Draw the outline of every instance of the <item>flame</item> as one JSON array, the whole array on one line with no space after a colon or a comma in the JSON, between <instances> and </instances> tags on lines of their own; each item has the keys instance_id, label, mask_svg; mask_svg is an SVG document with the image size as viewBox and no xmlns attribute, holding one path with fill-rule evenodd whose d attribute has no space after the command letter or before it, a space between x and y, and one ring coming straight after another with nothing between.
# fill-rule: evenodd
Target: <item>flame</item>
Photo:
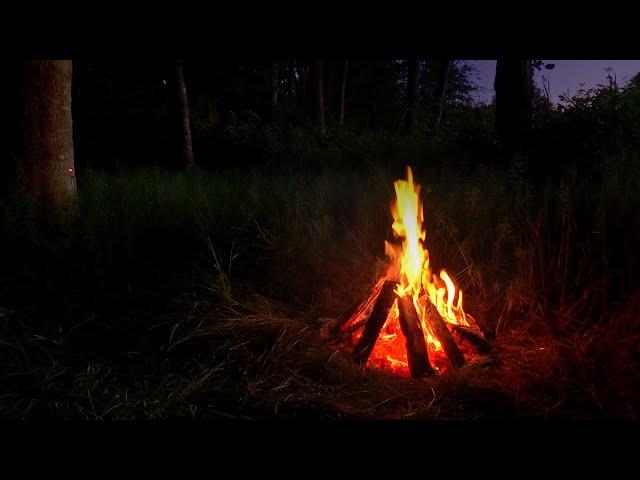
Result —
<instances>
[{"instance_id":1,"label":"flame","mask_svg":"<svg viewBox=\"0 0 640 480\"><path fill-rule=\"evenodd\" d=\"M413 176L411 168L407 166L407 180L397 180L394 184L396 195L396 201L392 205L392 213L394 220L392 228L396 237L402 238L402 251L400 257L400 283L398 291L399 296L419 293L421 285L421 279L423 267L428 256L428 252L423 247L426 233L422 225L423 221L423 212L420 200L420 186L413 182Z\"/></svg>"},{"instance_id":2,"label":"flame","mask_svg":"<svg viewBox=\"0 0 640 480\"><path fill-rule=\"evenodd\" d=\"M426 232L423 225L423 207L420 197L421 186L414 182L412 169L407 166L406 179L400 179L394 182L396 198L392 204L391 211L394 220L392 227L395 237L401 240L400 245L385 241L385 250L390 262L387 279L399 282L396 291L399 297L410 296L421 320L422 328L431 359L437 369L441 369L446 364L440 343L431 332L425 317L427 308L427 302L431 302L445 321L449 323L469 326L469 317L464 313L462 291L458 290L451 278L443 268L437 276L432 273L429 263L429 253L425 246ZM407 371L408 367L404 337L400 332L398 302L395 301L369 359L369 364L382 366L395 371Z\"/></svg>"}]
</instances>

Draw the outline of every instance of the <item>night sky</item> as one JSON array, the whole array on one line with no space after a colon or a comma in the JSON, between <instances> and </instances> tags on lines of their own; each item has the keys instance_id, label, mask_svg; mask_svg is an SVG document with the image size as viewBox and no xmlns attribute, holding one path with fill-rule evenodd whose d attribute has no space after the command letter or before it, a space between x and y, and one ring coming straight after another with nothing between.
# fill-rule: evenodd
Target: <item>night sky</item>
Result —
<instances>
[{"instance_id":1,"label":"night sky","mask_svg":"<svg viewBox=\"0 0 640 480\"><path fill-rule=\"evenodd\" d=\"M549 76L550 81L551 101L557 104L559 95L564 93L575 94L582 82L587 89L606 82L606 67L612 67L619 86L623 86L631 77L640 71L640 60L545 60L546 63L555 63L555 70L545 70L536 73L536 81L541 85L541 75ZM480 88L475 97L482 102L490 102L494 93L493 84L495 73L495 60L463 60L475 67L477 71L475 82Z\"/></svg>"}]
</instances>

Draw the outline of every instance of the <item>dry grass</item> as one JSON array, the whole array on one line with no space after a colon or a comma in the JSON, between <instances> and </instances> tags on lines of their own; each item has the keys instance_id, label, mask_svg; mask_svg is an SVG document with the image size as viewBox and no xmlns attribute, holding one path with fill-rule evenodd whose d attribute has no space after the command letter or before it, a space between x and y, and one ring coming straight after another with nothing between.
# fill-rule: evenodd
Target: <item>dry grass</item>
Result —
<instances>
[{"instance_id":1,"label":"dry grass","mask_svg":"<svg viewBox=\"0 0 640 480\"><path fill-rule=\"evenodd\" d=\"M57 270L35 256L29 271L18 265L13 276L4 280L3 306L17 305L2 312L4 377L0 413L9 416L95 419L188 417L201 418L309 417L375 419L452 419L546 417L590 418L600 416L636 418L640 397L640 293L632 282L635 249L627 219L633 205L627 197L594 207L586 192L550 188L534 195L525 183L480 170L471 178L416 176L425 185L427 240L434 265L445 266L464 291L466 308L493 339L492 362L471 364L457 372L423 380L412 380L356 367L346 354L321 338L319 318L337 316L363 294L374 276L389 226L390 175L376 169L366 173L324 173L318 177L165 178L161 175L120 179L116 189L106 177L93 187L93 203L85 202L87 231L69 249L68 264L76 268L64 293L75 292L69 301L58 292L59 277L44 275ZM25 307L8 294L17 274L48 279L41 290L13 293ZM113 331L103 342L104 356L91 359L77 346ZM131 294L130 266L138 266L145 276L138 283L138 295ZM50 305L58 305L61 328L49 321ZM95 314L96 298L109 304ZM160 293L148 293L149 285L166 288ZM15 245L29 244L16 234ZM91 272L86 272L87 259L93 259ZM169 258L174 249L186 255ZM110 308L121 301L124 311ZM5 263L19 255L5 255ZM72 339L82 332L82 342ZM28 310L36 302L40 310Z\"/></svg>"},{"instance_id":2,"label":"dry grass","mask_svg":"<svg viewBox=\"0 0 640 480\"><path fill-rule=\"evenodd\" d=\"M553 417L590 418L597 416L635 417L634 383L638 378L627 363L636 345L638 323L631 307L607 322L559 335L553 333L537 294L526 298L527 290L516 293L511 288L495 303L503 305L500 321L492 326L497 330L490 361L467 365L459 371L429 379L415 380L359 367L338 347L333 347L320 336L321 321L317 320L328 312L338 312L361 294L373 271L369 263L368 279L359 260L331 268L332 285L325 287L327 294L310 308L296 307L253 294L240 301L227 297L222 305L203 303L194 315L201 323L180 342L205 340L213 351L214 361L213 373L219 380L215 391L204 389L189 401L199 404L224 404L228 410L245 415L372 419L451 419ZM568 317L576 307L569 304L559 316ZM346 281L358 278L345 288Z\"/></svg>"},{"instance_id":3,"label":"dry grass","mask_svg":"<svg viewBox=\"0 0 640 480\"><path fill-rule=\"evenodd\" d=\"M354 364L347 353L326 343L321 337L316 319L303 312L296 311L255 295L240 305L230 305L213 317L204 317L201 326L183 341L206 340L213 352L215 366L209 372L228 386L229 397L223 401L232 412L253 416L279 416L370 419L449 419L551 417L592 418L596 416L618 416L635 418L634 383L638 377L623 362L630 352L618 350L638 343L628 333L596 327L580 334L567 335L560 339L531 327L502 333L495 339L490 361L469 364L460 370L429 379L415 380L360 367ZM191 402L210 404L220 403L219 392L208 392L204 389ZM612 351L617 352L618 358L609 358Z\"/></svg>"},{"instance_id":4,"label":"dry grass","mask_svg":"<svg viewBox=\"0 0 640 480\"><path fill-rule=\"evenodd\" d=\"M306 243L283 235L279 239L269 238L272 263L281 267L270 271L268 281L291 288L276 301L254 294L238 300L227 296L222 311L204 305L203 320L192 338L207 339L215 354L217 372L233 386L237 402L231 401L230 408L257 415L323 416L330 418L450 419L551 417L592 418L597 416L635 418L638 404L638 342L640 330L638 296L629 295L623 309L610 305L602 310L601 280L583 271L593 266L581 261L579 247L571 248L572 225L563 209L558 243L548 233L550 226L540 213L525 204L512 205L490 231L495 240L486 251L470 240L479 234L482 224L465 231L459 227L460 213L428 205L433 219L429 233L432 249L441 248L437 259L456 268L457 278L467 293L468 310L478 316L485 330L494 338L490 362L469 364L460 371L425 380L413 380L355 366L344 351L330 346L320 335L318 318L335 316L362 295L376 272L377 249L364 229L352 227L344 238L328 236L321 243L307 237ZM590 282L568 278L576 271ZM291 279L310 279L308 283Z\"/></svg>"},{"instance_id":5,"label":"dry grass","mask_svg":"<svg viewBox=\"0 0 640 480\"><path fill-rule=\"evenodd\" d=\"M454 376L450 375L430 381L412 380L358 367L338 348L332 348L321 339L313 319L299 312L289 311L262 298L253 297L244 308L229 307L225 313L192 333L191 339L206 339L212 347L220 373L242 392L238 399L238 410L266 415L318 416L330 418L468 418L479 414L471 405L467 410L460 402L461 396L478 397L473 391L487 389L487 395L497 395L487 376L487 366L470 365ZM451 408L454 402L459 408Z\"/></svg>"}]
</instances>

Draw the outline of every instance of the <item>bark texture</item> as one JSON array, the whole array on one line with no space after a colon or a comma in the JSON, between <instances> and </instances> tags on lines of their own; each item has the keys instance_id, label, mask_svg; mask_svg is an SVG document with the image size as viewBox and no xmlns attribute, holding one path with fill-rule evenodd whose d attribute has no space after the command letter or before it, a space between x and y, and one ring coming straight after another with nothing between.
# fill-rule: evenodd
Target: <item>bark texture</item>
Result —
<instances>
[{"instance_id":1,"label":"bark texture","mask_svg":"<svg viewBox=\"0 0 640 480\"><path fill-rule=\"evenodd\" d=\"M190 126L189 105L186 86L183 71L182 61L178 61L176 65L177 110L179 128L179 153L180 161L185 167L190 168L194 166L191 130Z\"/></svg>"},{"instance_id":2,"label":"bark texture","mask_svg":"<svg viewBox=\"0 0 640 480\"><path fill-rule=\"evenodd\" d=\"M431 331L441 344L444 351L449 361L456 370L465 364L465 359L448 328L446 323L439 314L435 306L430 302L426 302L427 308L425 318L429 326Z\"/></svg>"},{"instance_id":3,"label":"bark texture","mask_svg":"<svg viewBox=\"0 0 640 480\"><path fill-rule=\"evenodd\" d=\"M72 127L71 94L72 72L72 62L68 60L36 60L18 62L17 68L19 116L18 123L19 144L17 150L22 172L27 187L39 203L61 212L67 211L77 198Z\"/></svg>"},{"instance_id":4,"label":"bark texture","mask_svg":"<svg viewBox=\"0 0 640 480\"><path fill-rule=\"evenodd\" d=\"M430 364L426 345L423 330L411 296L404 296L399 299L399 319L402 331L404 335L410 372L413 378L419 378L425 376L429 376L433 374L433 370Z\"/></svg>"},{"instance_id":5,"label":"bark texture","mask_svg":"<svg viewBox=\"0 0 640 480\"><path fill-rule=\"evenodd\" d=\"M365 364L375 345L381 330L385 323L390 310L397 297L395 293L396 282L385 281L367 322L365 325L364 330L360 339L356 345L352 353L352 357L354 361L361 364Z\"/></svg>"}]
</instances>

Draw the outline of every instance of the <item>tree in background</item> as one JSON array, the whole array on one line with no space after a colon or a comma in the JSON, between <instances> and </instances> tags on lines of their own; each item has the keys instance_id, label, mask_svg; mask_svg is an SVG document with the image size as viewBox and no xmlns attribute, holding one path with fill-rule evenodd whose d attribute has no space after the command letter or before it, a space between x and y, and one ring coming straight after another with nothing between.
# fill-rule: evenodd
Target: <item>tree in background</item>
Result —
<instances>
[{"instance_id":1,"label":"tree in background","mask_svg":"<svg viewBox=\"0 0 640 480\"><path fill-rule=\"evenodd\" d=\"M345 58L342 63L341 68L341 73L339 79L340 82L338 88L338 126L343 126L344 124L345 105L346 93L346 88L348 68L348 58Z\"/></svg>"},{"instance_id":2,"label":"tree in background","mask_svg":"<svg viewBox=\"0 0 640 480\"><path fill-rule=\"evenodd\" d=\"M176 82L177 104L177 118L179 126L179 155L181 164L189 168L193 167L194 163L192 142L190 122L188 96L184 78L182 61L178 60L176 64Z\"/></svg>"},{"instance_id":3,"label":"tree in background","mask_svg":"<svg viewBox=\"0 0 640 480\"><path fill-rule=\"evenodd\" d=\"M18 146L17 151L20 164L20 169L29 190L41 205L63 214L70 211L70 206L76 201L77 197L72 126L71 94L72 72L72 60L37 60L17 62L18 106Z\"/></svg>"},{"instance_id":4,"label":"tree in background","mask_svg":"<svg viewBox=\"0 0 640 480\"><path fill-rule=\"evenodd\" d=\"M271 108L271 118L272 122L276 121L278 106L278 84L279 80L278 75L278 67L276 63L271 64L270 90Z\"/></svg>"},{"instance_id":5,"label":"tree in background","mask_svg":"<svg viewBox=\"0 0 640 480\"><path fill-rule=\"evenodd\" d=\"M292 59L288 61L287 68L287 82L286 86L287 98L287 106L289 110L295 108L295 92L296 77L295 60Z\"/></svg>"},{"instance_id":6,"label":"tree in background","mask_svg":"<svg viewBox=\"0 0 640 480\"><path fill-rule=\"evenodd\" d=\"M353 58L349 59L349 89L348 93L349 115L349 125L353 128L376 130L394 130L398 129L399 120L406 111L406 103L405 88L401 80L406 77L406 64L390 58Z\"/></svg>"},{"instance_id":7,"label":"tree in background","mask_svg":"<svg viewBox=\"0 0 640 480\"><path fill-rule=\"evenodd\" d=\"M437 130L439 128L443 114L446 98L447 90L452 64L452 60L448 59L438 60L438 78L435 86L433 107L434 125Z\"/></svg>"},{"instance_id":8,"label":"tree in background","mask_svg":"<svg viewBox=\"0 0 640 480\"><path fill-rule=\"evenodd\" d=\"M531 60L512 60L498 59L496 65L496 73L494 85L495 93L495 112L496 130L507 155L511 157L524 151L532 122L532 96L533 90L532 69Z\"/></svg>"},{"instance_id":9,"label":"tree in background","mask_svg":"<svg viewBox=\"0 0 640 480\"><path fill-rule=\"evenodd\" d=\"M197 157L199 167L216 169L242 158L249 162L259 162L276 152L286 152L309 148L320 139L310 126L324 124L348 129L355 135L366 134L365 130L393 132L405 131L407 103L407 62L389 57L370 58L360 57L322 59L322 76L317 76L317 61L303 58L256 59L225 57L214 60L205 58L184 60L183 76L187 97L179 113L175 61L151 60L96 60L74 62L74 150L78 168L86 166L119 170L137 166L175 166L178 158L185 167L184 126L188 115L193 157ZM437 89L444 92L441 116L443 125L448 122L443 135L451 139L464 123L466 133L472 125L473 84L464 62L452 62L446 89L438 88L439 62L418 62L418 113L427 112L428 126L432 128ZM277 103L278 129L268 128L274 118L274 99ZM274 83L274 63L278 65ZM321 85L322 103L318 93Z\"/></svg>"},{"instance_id":10,"label":"tree in background","mask_svg":"<svg viewBox=\"0 0 640 480\"><path fill-rule=\"evenodd\" d=\"M323 60L316 60L313 65L314 102L314 121L320 126L324 126L325 122L323 81Z\"/></svg>"},{"instance_id":11,"label":"tree in background","mask_svg":"<svg viewBox=\"0 0 640 480\"><path fill-rule=\"evenodd\" d=\"M296 87L296 92L298 107L301 112L303 112L303 117L306 118L309 107L309 73L310 67L301 62L297 62L297 77L298 81Z\"/></svg>"},{"instance_id":12,"label":"tree in background","mask_svg":"<svg viewBox=\"0 0 640 480\"><path fill-rule=\"evenodd\" d=\"M415 128L417 124L418 112L418 94L419 62L417 57L412 57L407 60L407 80L406 101L407 107L405 115L405 131L410 134Z\"/></svg>"}]
</instances>

